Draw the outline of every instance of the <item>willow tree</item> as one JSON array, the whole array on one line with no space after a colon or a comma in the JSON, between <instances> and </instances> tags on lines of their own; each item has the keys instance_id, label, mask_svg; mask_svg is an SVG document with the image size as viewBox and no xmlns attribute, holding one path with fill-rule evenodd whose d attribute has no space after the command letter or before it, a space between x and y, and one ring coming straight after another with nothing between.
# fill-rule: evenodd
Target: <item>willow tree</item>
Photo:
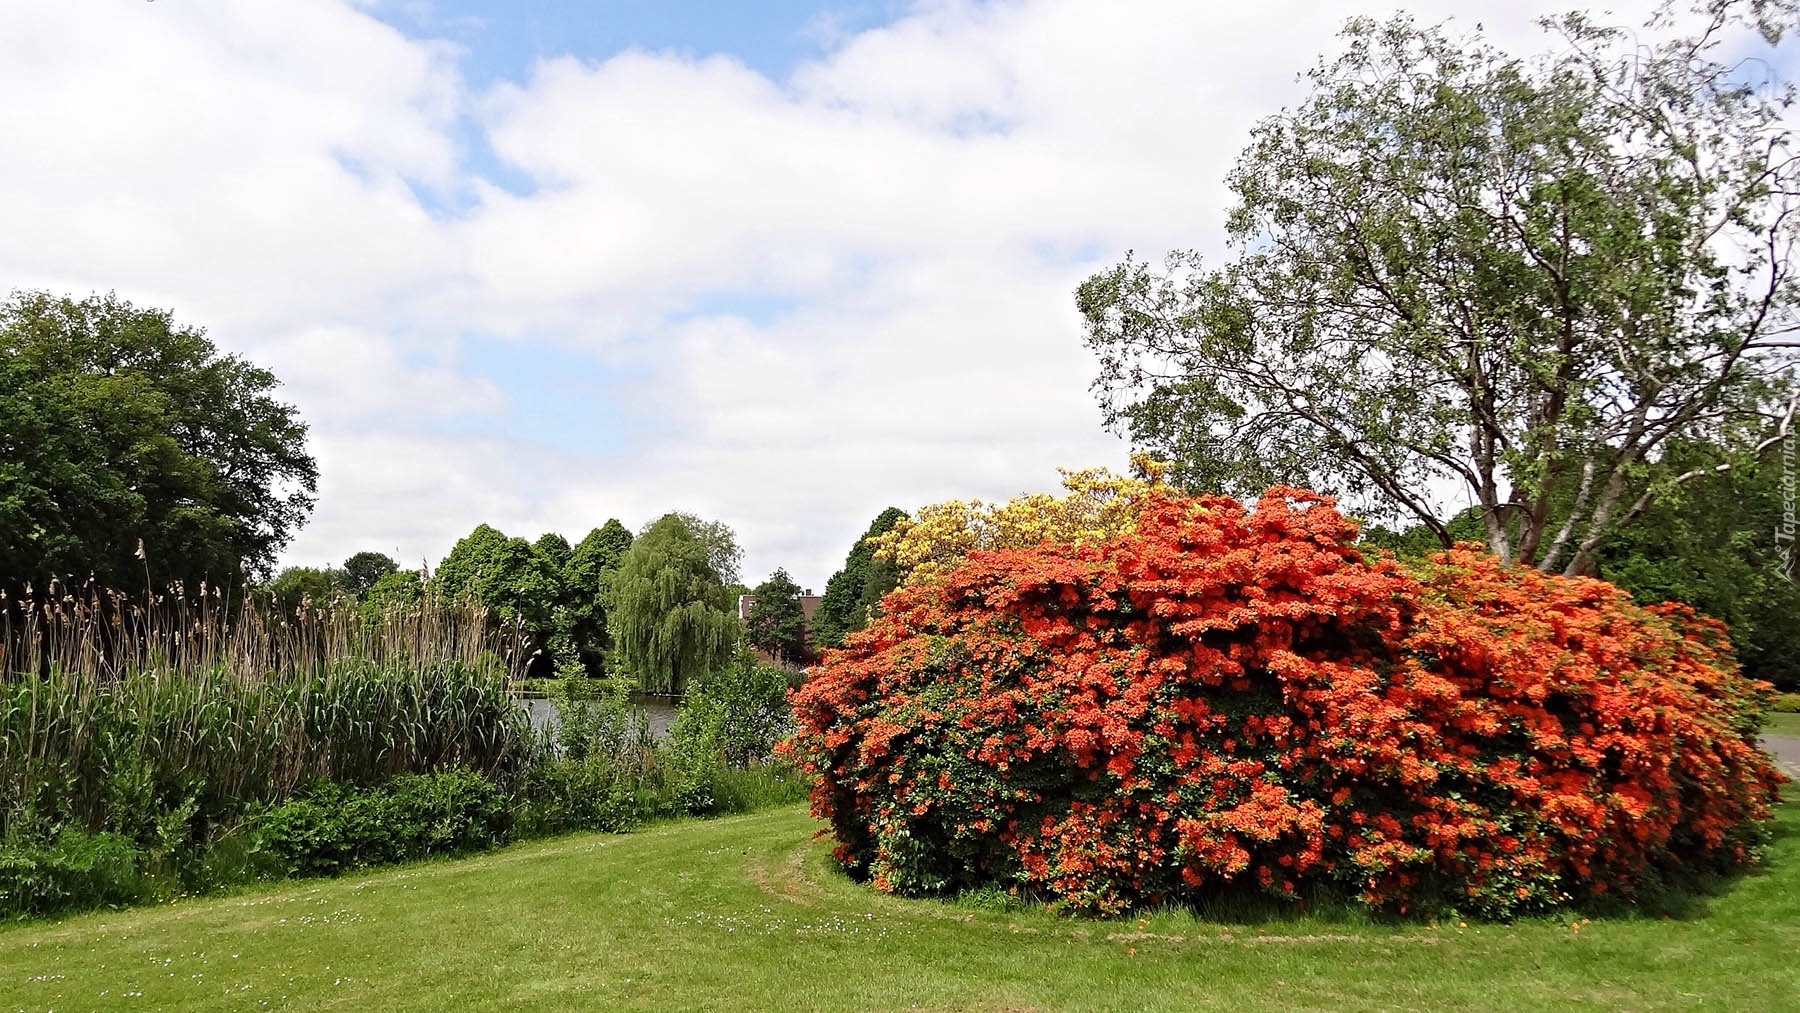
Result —
<instances>
[{"instance_id":1,"label":"willow tree","mask_svg":"<svg viewBox=\"0 0 1800 1013\"><path fill-rule=\"evenodd\" d=\"M1259 123L1228 180L1238 199L1227 220L1230 259L1211 269L1195 253L1173 253L1160 270L1131 257L1082 284L1077 299L1102 366L1095 387L1110 424L1178 465L1177 481L1245 494L1279 482L1337 491L1377 518L1415 516L1448 544L1437 504L1468 494L1493 549L1508 561L1589 573L1605 540L1675 487L1731 468L1778 443L1794 413L1787 368L1798 324L1793 249L1800 232L1800 161L1782 119L1795 95L1763 62L1724 58L1748 45L1776 46L1797 12L1794 0L1715 0L1679 17L1667 9L1640 34L1575 17L1544 22L1556 44L1530 60L1405 19L1349 22L1344 55L1318 64L1303 104ZM1699 467L1675 467L1664 452L1677 441L1720 446L1721 458Z\"/></svg>"},{"instance_id":2,"label":"willow tree","mask_svg":"<svg viewBox=\"0 0 1800 1013\"><path fill-rule=\"evenodd\" d=\"M719 566L738 557L734 541L720 524L697 527L684 515L668 514L648 526L631 544L611 579L606 619L619 661L645 691L677 693L690 681L729 661L740 629Z\"/></svg>"}]
</instances>

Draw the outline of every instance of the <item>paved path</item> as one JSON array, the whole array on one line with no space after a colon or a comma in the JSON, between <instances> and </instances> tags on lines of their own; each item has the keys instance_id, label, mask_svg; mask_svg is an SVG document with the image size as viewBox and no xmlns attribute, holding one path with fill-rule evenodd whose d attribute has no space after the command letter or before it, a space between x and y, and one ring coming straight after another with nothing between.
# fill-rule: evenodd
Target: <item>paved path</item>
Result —
<instances>
[{"instance_id":1,"label":"paved path","mask_svg":"<svg viewBox=\"0 0 1800 1013\"><path fill-rule=\"evenodd\" d=\"M1762 746L1773 754L1777 762L1789 776L1800 782L1800 737L1780 735L1765 735L1761 737Z\"/></svg>"}]
</instances>

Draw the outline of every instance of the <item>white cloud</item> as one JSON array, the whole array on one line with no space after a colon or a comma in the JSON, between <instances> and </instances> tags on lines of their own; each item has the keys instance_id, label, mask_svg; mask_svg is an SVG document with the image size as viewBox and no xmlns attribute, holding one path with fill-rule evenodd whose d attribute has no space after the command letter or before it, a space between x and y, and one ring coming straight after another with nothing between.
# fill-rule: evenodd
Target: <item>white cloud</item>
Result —
<instances>
[{"instance_id":1,"label":"white cloud","mask_svg":"<svg viewBox=\"0 0 1800 1013\"><path fill-rule=\"evenodd\" d=\"M457 159L446 129L457 111L458 84L454 65L444 47L415 41L341 4L150 4L125 1L76 4L9 4L0 49L0 137L7 137L8 157L0 160L0 188L9 204L0 257L10 281L76 289L113 286L179 305L185 316L221 326L261 326L325 314L382 317L397 289L442 271L444 249L405 179L444 186L453 182Z\"/></svg>"},{"instance_id":2,"label":"white cloud","mask_svg":"<svg viewBox=\"0 0 1800 1013\"><path fill-rule=\"evenodd\" d=\"M576 537L613 514L636 526L667 509L688 509L733 523L748 549L748 579L783 565L817 588L877 510L955 496L997 497L1055 484L1055 465L1122 464L1123 446L1100 430L1070 291L1129 247L1154 257L1175 245L1217 250L1228 194L1222 181L1252 122L1300 95L1293 78L1327 50L1344 16L1383 4L1127 2L925 3L889 26L836 38L829 54L774 81L734 60L627 51L600 62L559 57L483 94L465 90L455 48L407 37L348 3L183 5L119 2L15 5L0 41L0 133L20 156L1 159L0 278L73 291L110 287L212 326L219 340L277 369L314 427L323 474L320 508L289 556L316 563L369 547L435 560L480 520L528 537L552 528ZM470 332L506 336L518 356L573 351L641 379L594 410L597 427L634 419L631 437L534 444L521 423L509 438L461 435L474 415L487 435L527 420L540 407L459 350ZM1530 13L1510 2L1418 4L1426 19L1450 13L1531 46ZM477 178L457 146L464 115L502 161L537 184L520 196ZM768 314L693 313L746 293L782 307ZM434 215L419 196L473 195L473 207Z\"/></svg>"},{"instance_id":3,"label":"white cloud","mask_svg":"<svg viewBox=\"0 0 1800 1013\"><path fill-rule=\"evenodd\" d=\"M270 369L284 382L283 396L297 406L303 416L330 430L362 430L373 426L401 430L468 415L497 417L513 407L506 393L486 377L467 375L453 366L454 356L426 362L407 362L402 343L394 337L331 324L293 332L258 346L258 363Z\"/></svg>"}]
</instances>

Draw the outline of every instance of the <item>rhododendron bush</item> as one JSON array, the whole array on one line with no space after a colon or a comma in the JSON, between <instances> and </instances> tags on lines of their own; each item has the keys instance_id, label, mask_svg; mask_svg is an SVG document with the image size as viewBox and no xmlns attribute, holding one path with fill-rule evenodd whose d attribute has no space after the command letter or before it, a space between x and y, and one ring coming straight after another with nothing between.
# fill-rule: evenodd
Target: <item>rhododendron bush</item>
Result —
<instances>
[{"instance_id":1,"label":"rhododendron bush","mask_svg":"<svg viewBox=\"0 0 1800 1013\"><path fill-rule=\"evenodd\" d=\"M1157 490L1142 501L1134 529L1104 541L985 551L889 594L880 619L836 650L793 696L800 730L784 749L814 775L813 810L832 824L840 860L883 890L916 895L994 884L1091 913L1246 889L1289 898L1331 884L1382 910L1454 909L1501 917L1610 893L1628 896L1669 873L1725 869L1751 859L1780 778L1753 740L1764 687L1739 676L1720 625L1676 608L1640 608L1609 584L1504 567L1472 546L1445 553L1417 575L1354 548L1356 528L1326 497L1276 488L1251 508L1224 496L1192 499Z\"/></svg>"}]
</instances>

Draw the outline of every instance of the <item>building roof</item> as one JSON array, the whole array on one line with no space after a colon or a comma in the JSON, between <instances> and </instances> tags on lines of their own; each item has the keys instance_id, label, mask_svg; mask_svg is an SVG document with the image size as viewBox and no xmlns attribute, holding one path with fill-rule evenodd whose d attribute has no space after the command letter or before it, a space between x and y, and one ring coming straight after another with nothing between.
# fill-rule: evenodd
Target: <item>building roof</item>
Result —
<instances>
[{"instance_id":1,"label":"building roof","mask_svg":"<svg viewBox=\"0 0 1800 1013\"><path fill-rule=\"evenodd\" d=\"M809 631L815 614L823 599L822 595L802 594L796 597L800 603L805 621ZM747 593L739 595L738 604L738 616L741 621L747 621L756 598L754 594Z\"/></svg>"}]
</instances>

